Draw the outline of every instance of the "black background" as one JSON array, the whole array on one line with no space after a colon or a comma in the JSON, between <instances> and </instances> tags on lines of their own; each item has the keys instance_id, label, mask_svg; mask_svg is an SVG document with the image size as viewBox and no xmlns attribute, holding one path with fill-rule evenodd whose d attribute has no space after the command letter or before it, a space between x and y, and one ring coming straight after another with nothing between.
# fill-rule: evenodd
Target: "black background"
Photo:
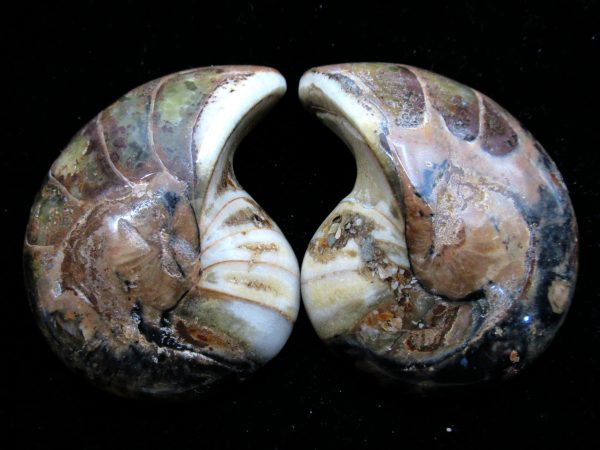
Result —
<instances>
[{"instance_id":1,"label":"black background","mask_svg":"<svg viewBox=\"0 0 600 450\"><path fill-rule=\"evenodd\" d=\"M551 448L564 444L574 447L597 444L599 427L600 311L597 269L599 208L598 171L600 145L598 104L600 17L599 2L577 1L531 6L502 2L436 3L395 2L395 10L371 0L356 2L241 3L215 2L177 3L82 1L60 10L53 2L37 5L24 1L17 11L2 14L2 71L7 77L2 92L1 207L3 245L1 372L0 439L17 439L6 448L109 448L199 448L228 447L285 448L366 448L493 447L503 444ZM301 260L309 240L321 222L352 186L356 171L350 154L339 140L299 106L296 87L301 73L312 66L348 61L388 61L415 65L446 75L486 93L515 115L541 141L562 172L570 191L580 226L580 273L573 307L551 347L531 368L512 381L432 395L413 395L397 390L381 388L338 361L320 343L302 310L291 338L280 355L248 381L191 403L138 402L100 392L70 373L50 351L36 327L26 301L21 274L21 247L30 205L47 169L73 134L94 115L129 90L149 80L183 69L214 64L259 64L278 68L288 81L288 94L242 143L235 160L235 172L244 187L280 225Z\"/></svg>"}]
</instances>

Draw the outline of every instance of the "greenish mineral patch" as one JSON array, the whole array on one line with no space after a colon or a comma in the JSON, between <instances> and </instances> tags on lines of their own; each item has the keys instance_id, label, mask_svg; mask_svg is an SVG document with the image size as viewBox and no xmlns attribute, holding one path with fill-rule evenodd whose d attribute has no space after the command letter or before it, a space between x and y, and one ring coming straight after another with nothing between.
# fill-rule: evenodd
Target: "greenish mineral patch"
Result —
<instances>
[{"instance_id":1,"label":"greenish mineral patch","mask_svg":"<svg viewBox=\"0 0 600 450\"><path fill-rule=\"evenodd\" d=\"M31 224L28 230L28 240L31 244L40 245L51 245L55 244L67 233L73 222L73 208L69 206L68 201L63 194L57 187L47 183L40 192L32 210L32 219Z\"/></svg>"},{"instance_id":2,"label":"greenish mineral patch","mask_svg":"<svg viewBox=\"0 0 600 450\"><path fill-rule=\"evenodd\" d=\"M86 155L90 141L84 134L78 134L73 139L62 153L61 153L56 162L53 169L55 176L69 177L75 175L81 166L85 164Z\"/></svg>"}]
</instances>

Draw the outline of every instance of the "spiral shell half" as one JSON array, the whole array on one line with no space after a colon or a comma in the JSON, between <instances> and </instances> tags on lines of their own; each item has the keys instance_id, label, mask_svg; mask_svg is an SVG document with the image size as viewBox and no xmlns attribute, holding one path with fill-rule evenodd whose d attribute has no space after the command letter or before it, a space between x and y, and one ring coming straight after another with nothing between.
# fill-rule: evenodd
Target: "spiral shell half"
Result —
<instances>
[{"instance_id":1,"label":"spiral shell half","mask_svg":"<svg viewBox=\"0 0 600 450\"><path fill-rule=\"evenodd\" d=\"M238 142L258 118L285 92L285 80L273 69L250 66L224 66L189 70L167 76L134 89L98 115L79 132L56 160L33 205L25 243L25 271L33 310L48 341L64 362L99 386L123 395L170 397L193 396L205 392L212 384L231 378L244 378L277 354L289 336L299 308L298 264L293 252L276 224L239 185L232 171L232 157Z\"/></svg>"},{"instance_id":2,"label":"spiral shell half","mask_svg":"<svg viewBox=\"0 0 600 450\"><path fill-rule=\"evenodd\" d=\"M307 72L300 81L301 101L346 142L355 156L358 172L354 189L325 220L310 243L303 262L301 284L304 302L312 323L320 337L354 359L358 365L391 379L426 385L460 384L513 375L543 351L561 324L571 302L577 270L577 229L571 203L565 186L555 166L538 142L507 112L481 93L441 76L409 66L379 63L362 63L318 67Z\"/></svg>"}]
</instances>

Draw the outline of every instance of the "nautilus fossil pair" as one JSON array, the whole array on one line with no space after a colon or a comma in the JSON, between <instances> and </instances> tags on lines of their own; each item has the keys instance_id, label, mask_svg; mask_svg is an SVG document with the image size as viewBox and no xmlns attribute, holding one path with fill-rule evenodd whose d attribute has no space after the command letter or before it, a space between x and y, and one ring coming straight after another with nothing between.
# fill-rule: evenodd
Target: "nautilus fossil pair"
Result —
<instances>
[{"instance_id":1,"label":"nautilus fossil pair","mask_svg":"<svg viewBox=\"0 0 600 450\"><path fill-rule=\"evenodd\" d=\"M32 307L46 339L65 364L106 390L129 396L192 397L230 379L243 379L278 354L289 336L299 310L301 289L305 309L319 337L365 370L419 386L454 385L508 377L518 372L544 350L561 324L571 302L577 270L577 229L571 203L560 174L542 147L512 116L486 96L447 78L409 66L379 63L329 65L309 70L300 80L300 101L346 142L358 166L355 188L324 221L309 244L300 273L294 253L277 225L237 182L231 166L236 145L255 121L285 93L285 79L274 69L252 66L225 66L194 69L172 74L134 89L98 115L75 136L53 164L33 205L25 240L25 274Z\"/></svg>"}]
</instances>

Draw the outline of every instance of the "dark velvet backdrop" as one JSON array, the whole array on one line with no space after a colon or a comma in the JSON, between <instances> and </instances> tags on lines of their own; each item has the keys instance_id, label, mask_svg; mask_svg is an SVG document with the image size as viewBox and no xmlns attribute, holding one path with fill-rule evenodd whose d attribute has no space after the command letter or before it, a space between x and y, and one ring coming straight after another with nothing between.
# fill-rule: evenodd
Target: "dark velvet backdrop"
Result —
<instances>
[{"instance_id":1,"label":"dark velvet backdrop","mask_svg":"<svg viewBox=\"0 0 600 450\"><path fill-rule=\"evenodd\" d=\"M14 439L9 448L105 448L123 444L131 448L339 448L488 447L529 444L541 448L597 442L600 362L600 310L597 272L599 205L598 61L600 56L600 9L597 1L546 2L543 6L490 2L394 2L394 9L372 0L357 2L244 2L119 2L81 1L68 7L22 2L11 12L4 11L2 28L3 96L0 221L4 237L1 371L0 440ZM573 200L581 232L580 276L573 306L554 343L538 362L511 382L424 396L379 387L335 359L318 340L302 310L289 344L275 360L247 382L192 403L177 404L128 401L100 392L70 373L51 352L36 327L26 301L21 272L21 248L29 207L47 169L70 138L84 123L126 91L156 77L187 68L215 64L261 64L278 68L288 81L288 94L243 142L235 160L236 174L244 187L280 225L301 260L309 240L321 221L352 187L356 169L350 154L336 137L301 108L297 98L297 79L311 66L348 61L385 61L406 63L439 72L486 93L515 115L543 144L563 174Z\"/></svg>"}]
</instances>

